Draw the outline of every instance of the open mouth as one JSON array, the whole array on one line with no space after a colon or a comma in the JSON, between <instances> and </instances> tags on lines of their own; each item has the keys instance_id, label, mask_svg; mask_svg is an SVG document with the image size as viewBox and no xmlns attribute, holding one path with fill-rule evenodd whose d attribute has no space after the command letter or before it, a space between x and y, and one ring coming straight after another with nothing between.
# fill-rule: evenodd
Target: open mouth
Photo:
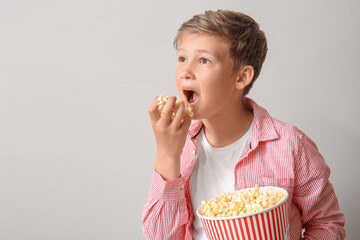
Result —
<instances>
[{"instance_id":1,"label":"open mouth","mask_svg":"<svg viewBox=\"0 0 360 240\"><path fill-rule=\"evenodd\" d=\"M197 101L198 97L198 96L197 92L196 92L192 90L183 90L183 93L186 99L186 100L190 105Z\"/></svg>"}]
</instances>

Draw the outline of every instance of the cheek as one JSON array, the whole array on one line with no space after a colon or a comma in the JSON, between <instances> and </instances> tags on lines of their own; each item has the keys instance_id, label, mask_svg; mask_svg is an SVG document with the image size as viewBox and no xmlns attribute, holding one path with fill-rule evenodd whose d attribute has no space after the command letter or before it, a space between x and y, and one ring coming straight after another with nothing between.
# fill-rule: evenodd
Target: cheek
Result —
<instances>
[{"instance_id":1,"label":"cheek","mask_svg":"<svg viewBox=\"0 0 360 240\"><path fill-rule=\"evenodd\" d=\"M208 93L208 96L211 100L215 98L221 98L229 94L229 89L231 89L231 83L226 81L226 77L225 79L222 75L215 76L213 74L212 76L208 76L207 81L204 81L203 85L204 91Z\"/></svg>"},{"instance_id":2,"label":"cheek","mask_svg":"<svg viewBox=\"0 0 360 240\"><path fill-rule=\"evenodd\" d=\"M175 84L178 91L180 94L180 81L181 83L180 78L176 72L175 77Z\"/></svg>"},{"instance_id":3,"label":"cheek","mask_svg":"<svg viewBox=\"0 0 360 240\"><path fill-rule=\"evenodd\" d=\"M176 68L175 75L175 81L178 82L180 78L180 74L181 70L179 66Z\"/></svg>"}]
</instances>

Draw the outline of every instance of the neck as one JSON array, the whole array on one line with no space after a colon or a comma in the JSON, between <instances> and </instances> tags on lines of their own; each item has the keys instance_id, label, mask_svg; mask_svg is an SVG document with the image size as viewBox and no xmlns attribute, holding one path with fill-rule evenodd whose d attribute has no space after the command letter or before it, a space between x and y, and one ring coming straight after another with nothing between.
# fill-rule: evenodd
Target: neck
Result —
<instances>
[{"instance_id":1,"label":"neck","mask_svg":"<svg viewBox=\"0 0 360 240\"><path fill-rule=\"evenodd\" d=\"M242 137L248 130L251 125L253 118L253 113L249 110L244 107L242 103L238 105L231 105L234 107L229 107L225 114L223 114L220 116L207 119L202 119L205 127L205 135L209 143L214 147L223 147L228 145L236 141Z\"/></svg>"}]
</instances>

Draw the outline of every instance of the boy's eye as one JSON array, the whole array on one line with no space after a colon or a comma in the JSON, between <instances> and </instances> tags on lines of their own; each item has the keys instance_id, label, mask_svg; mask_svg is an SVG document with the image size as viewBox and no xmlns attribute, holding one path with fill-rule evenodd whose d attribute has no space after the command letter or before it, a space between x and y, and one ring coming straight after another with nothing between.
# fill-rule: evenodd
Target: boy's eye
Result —
<instances>
[{"instance_id":1,"label":"boy's eye","mask_svg":"<svg viewBox=\"0 0 360 240\"><path fill-rule=\"evenodd\" d=\"M207 64L211 63L210 60L209 60L205 58L202 58L198 61L203 64Z\"/></svg>"},{"instance_id":2,"label":"boy's eye","mask_svg":"<svg viewBox=\"0 0 360 240\"><path fill-rule=\"evenodd\" d=\"M185 62L185 58L183 57L178 57L178 61L181 62Z\"/></svg>"}]
</instances>

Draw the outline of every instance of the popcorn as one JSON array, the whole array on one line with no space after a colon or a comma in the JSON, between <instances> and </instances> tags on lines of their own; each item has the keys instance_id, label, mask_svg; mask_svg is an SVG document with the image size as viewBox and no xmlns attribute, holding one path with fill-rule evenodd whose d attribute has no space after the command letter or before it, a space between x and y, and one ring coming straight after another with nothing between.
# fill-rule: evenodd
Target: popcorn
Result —
<instances>
[{"instance_id":1,"label":"popcorn","mask_svg":"<svg viewBox=\"0 0 360 240\"><path fill-rule=\"evenodd\" d=\"M164 96L162 93L158 98L157 100L158 110L160 114L161 114L165 105L165 104L168 100L168 96ZM184 102L184 100L182 99L177 99L175 103L175 106L172 112L172 117L173 119L175 115L178 108L180 102ZM186 107L185 108L185 115L188 115L189 117L193 117L192 106L190 105Z\"/></svg>"},{"instance_id":2,"label":"popcorn","mask_svg":"<svg viewBox=\"0 0 360 240\"><path fill-rule=\"evenodd\" d=\"M253 213L269 208L273 206L282 201L285 197L284 193L279 192L271 193L263 192L259 192L259 185L255 185L254 189L232 193L221 193L221 195L209 201L202 201L202 204L199 210L200 214L207 217L229 217L236 216Z\"/></svg>"}]
</instances>

